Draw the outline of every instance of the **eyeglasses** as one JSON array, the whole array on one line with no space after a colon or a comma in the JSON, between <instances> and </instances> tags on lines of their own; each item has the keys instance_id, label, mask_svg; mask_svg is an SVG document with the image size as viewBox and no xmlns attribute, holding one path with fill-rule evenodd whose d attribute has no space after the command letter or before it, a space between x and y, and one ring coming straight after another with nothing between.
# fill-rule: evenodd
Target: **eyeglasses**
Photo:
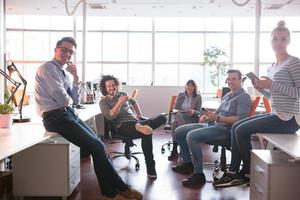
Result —
<instances>
[{"instance_id":1,"label":"eyeglasses","mask_svg":"<svg viewBox=\"0 0 300 200\"><path fill-rule=\"evenodd\" d=\"M62 53L66 54L69 53L71 55L73 55L74 51L69 49L65 47L59 47L57 48L61 49Z\"/></svg>"}]
</instances>

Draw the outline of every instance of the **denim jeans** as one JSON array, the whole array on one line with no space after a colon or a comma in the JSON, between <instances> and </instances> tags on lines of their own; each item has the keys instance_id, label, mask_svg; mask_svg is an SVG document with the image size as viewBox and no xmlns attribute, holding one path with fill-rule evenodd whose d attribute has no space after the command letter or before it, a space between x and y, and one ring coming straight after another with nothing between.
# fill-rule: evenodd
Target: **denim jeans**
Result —
<instances>
[{"instance_id":1,"label":"denim jeans","mask_svg":"<svg viewBox=\"0 0 300 200\"><path fill-rule=\"evenodd\" d=\"M154 159L153 152L152 133L151 135L145 135L141 133L136 130L135 125L138 121L129 121L121 124L121 126L116 131L126 137L133 139L141 138L141 144L144 156L145 156L145 161L147 166L153 166L155 163ZM158 116L144 120L139 121L141 124L150 126L153 130L166 123L166 117L163 115L158 115Z\"/></svg>"},{"instance_id":2,"label":"denim jeans","mask_svg":"<svg viewBox=\"0 0 300 200\"><path fill-rule=\"evenodd\" d=\"M202 153L200 143L208 143L212 142L217 139L227 137L226 135L230 134L230 127L224 125L220 123L213 124L208 126L207 124L195 123L184 125L175 129L175 138L180 147L181 155L183 159L183 163L188 163L193 162L194 168L194 173L203 173L202 157ZM191 157L190 152L192 153L193 159Z\"/></svg>"},{"instance_id":3,"label":"denim jeans","mask_svg":"<svg viewBox=\"0 0 300 200\"><path fill-rule=\"evenodd\" d=\"M121 178L115 170L112 165L105 150L104 144L96 135L77 115L71 107L67 107L67 110L52 113L43 118L43 122L45 127L47 131L56 132L67 140L88 152L92 155L94 168L101 190L103 195L110 197L114 197L119 191L124 191L128 189L128 187Z\"/></svg>"},{"instance_id":4,"label":"denim jeans","mask_svg":"<svg viewBox=\"0 0 300 200\"><path fill-rule=\"evenodd\" d=\"M243 165L242 172L250 175L250 155L252 147L251 144L251 135L257 133L285 133L287 134L296 132L300 128L296 121L294 117L288 121L284 121L279 118L274 114L262 114L264 115L259 115L244 119L237 122L232 126L231 133L232 156L231 160L230 169L228 170L238 172L240 167L241 161L243 161Z\"/></svg>"}]
</instances>

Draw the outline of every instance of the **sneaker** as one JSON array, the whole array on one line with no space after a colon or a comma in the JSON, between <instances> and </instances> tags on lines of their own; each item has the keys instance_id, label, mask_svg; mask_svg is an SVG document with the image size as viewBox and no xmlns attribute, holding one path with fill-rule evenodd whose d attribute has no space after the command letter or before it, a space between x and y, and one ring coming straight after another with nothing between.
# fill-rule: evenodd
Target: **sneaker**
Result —
<instances>
[{"instance_id":1,"label":"sneaker","mask_svg":"<svg viewBox=\"0 0 300 200\"><path fill-rule=\"evenodd\" d=\"M240 173L233 173L235 174L230 173L226 173L222 178L212 184L214 185L212 186L222 188L235 186L244 185L249 185L250 183L250 178L246 177Z\"/></svg>"},{"instance_id":2,"label":"sneaker","mask_svg":"<svg viewBox=\"0 0 300 200\"><path fill-rule=\"evenodd\" d=\"M192 163L182 163L182 164L175 166L172 167L172 170L175 172L182 174L190 174L192 173L194 168Z\"/></svg>"},{"instance_id":3,"label":"sneaker","mask_svg":"<svg viewBox=\"0 0 300 200\"><path fill-rule=\"evenodd\" d=\"M143 199L143 197L142 193L138 191L133 188L129 187L129 189L125 191L120 191L119 194L126 198L130 199L134 199L139 200Z\"/></svg>"},{"instance_id":4,"label":"sneaker","mask_svg":"<svg viewBox=\"0 0 300 200\"><path fill-rule=\"evenodd\" d=\"M147 174L150 179L156 179L157 177L157 175L156 170L154 165L150 165L152 166L147 166Z\"/></svg>"},{"instance_id":5,"label":"sneaker","mask_svg":"<svg viewBox=\"0 0 300 200\"><path fill-rule=\"evenodd\" d=\"M147 125L143 125L139 123L136 123L135 126L136 130L140 132L145 135L151 135L153 131L153 129L151 127Z\"/></svg>"},{"instance_id":6,"label":"sneaker","mask_svg":"<svg viewBox=\"0 0 300 200\"><path fill-rule=\"evenodd\" d=\"M202 173L196 173L192 174L189 178L185 179L184 178L182 182L183 186L188 187L198 187L203 185L206 181L205 175Z\"/></svg>"},{"instance_id":7,"label":"sneaker","mask_svg":"<svg viewBox=\"0 0 300 200\"><path fill-rule=\"evenodd\" d=\"M168 155L168 160L170 161L174 161L178 159L178 152L174 151L172 151L170 155L169 157Z\"/></svg>"}]
</instances>

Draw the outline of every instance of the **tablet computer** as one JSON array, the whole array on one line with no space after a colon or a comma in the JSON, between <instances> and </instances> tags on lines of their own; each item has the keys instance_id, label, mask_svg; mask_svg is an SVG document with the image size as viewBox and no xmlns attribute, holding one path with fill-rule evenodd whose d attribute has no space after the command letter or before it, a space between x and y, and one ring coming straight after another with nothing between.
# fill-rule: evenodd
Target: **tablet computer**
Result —
<instances>
[{"instance_id":1,"label":"tablet computer","mask_svg":"<svg viewBox=\"0 0 300 200\"><path fill-rule=\"evenodd\" d=\"M250 73L244 74L252 81L256 79L259 80L259 78L252 72L248 72Z\"/></svg>"}]
</instances>

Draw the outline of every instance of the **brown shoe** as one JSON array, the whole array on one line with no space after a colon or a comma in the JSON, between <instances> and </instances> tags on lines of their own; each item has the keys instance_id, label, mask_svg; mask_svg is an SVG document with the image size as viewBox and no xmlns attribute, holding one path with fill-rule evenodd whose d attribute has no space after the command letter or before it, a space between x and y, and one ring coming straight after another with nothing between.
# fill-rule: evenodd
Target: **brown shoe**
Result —
<instances>
[{"instance_id":1,"label":"brown shoe","mask_svg":"<svg viewBox=\"0 0 300 200\"><path fill-rule=\"evenodd\" d=\"M119 194L118 193L115 197L111 197L103 196L102 200L136 200L136 198L127 198Z\"/></svg>"},{"instance_id":2,"label":"brown shoe","mask_svg":"<svg viewBox=\"0 0 300 200\"><path fill-rule=\"evenodd\" d=\"M124 197L131 199L135 199L139 200L143 199L143 197L142 193L138 191L133 188L130 187L128 190L120 192L118 193Z\"/></svg>"},{"instance_id":3,"label":"brown shoe","mask_svg":"<svg viewBox=\"0 0 300 200\"><path fill-rule=\"evenodd\" d=\"M151 127L147 125L143 125L139 123L136 123L135 126L136 130L140 132L145 135L151 135L153 131L153 129Z\"/></svg>"}]
</instances>

